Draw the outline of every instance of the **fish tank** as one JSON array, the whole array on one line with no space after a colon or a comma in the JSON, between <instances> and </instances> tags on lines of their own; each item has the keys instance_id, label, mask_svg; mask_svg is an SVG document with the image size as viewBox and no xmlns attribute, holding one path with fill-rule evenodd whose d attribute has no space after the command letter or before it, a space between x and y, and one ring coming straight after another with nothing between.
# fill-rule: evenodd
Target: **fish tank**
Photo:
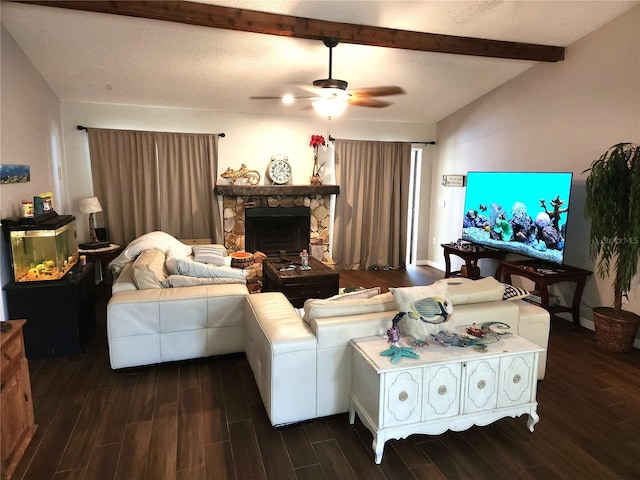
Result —
<instances>
[{"instance_id":1,"label":"fish tank","mask_svg":"<svg viewBox=\"0 0 640 480\"><path fill-rule=\"evenodd\" d=\"M71 215L57 215L54 211L53 215L46 214L39 218L14 218L1 220L10 244L10 250L15 282L26 282L58 280L62 278L77 264L79 259L75 217Z\"/></svg>"}]
</instances>

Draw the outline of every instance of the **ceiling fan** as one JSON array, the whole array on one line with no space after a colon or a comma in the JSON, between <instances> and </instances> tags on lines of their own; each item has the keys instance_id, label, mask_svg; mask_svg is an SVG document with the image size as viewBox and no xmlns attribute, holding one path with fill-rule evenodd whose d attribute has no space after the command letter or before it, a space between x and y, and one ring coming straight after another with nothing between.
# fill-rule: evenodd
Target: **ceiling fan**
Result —
<instances>
[{"instance_id":1,"label":"ceiling fan","mask_svg":"<svg viewBox=\"0 0 640 480\"><path fill-rule=\"evenodd\" d=\"M313 108L322 115L331 118L343 112L347 105L375 108L383 108L392 104L375 98L406 93L401 87L393 86L384 86L359 89L347 91L348 81L332 78L332 50L340 41L336 38L326 36L323 40L324 45L329 48L329 78L314 80L312 85L298 84L297 86L315 95L311 96L295 96L287 95L278 97L272 96L252 96L251 99L263 100L276 99L282 100L286 103L291 103L296 99L307 99L312 101Z\"/></svg>"}]
</instances>

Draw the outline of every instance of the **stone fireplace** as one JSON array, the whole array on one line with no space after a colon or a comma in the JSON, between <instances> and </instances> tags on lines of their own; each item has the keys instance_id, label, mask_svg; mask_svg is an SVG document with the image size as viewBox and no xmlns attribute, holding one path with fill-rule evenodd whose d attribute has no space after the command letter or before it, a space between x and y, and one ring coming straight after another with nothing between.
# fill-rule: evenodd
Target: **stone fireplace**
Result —
<instances>
[{"instance_id":1,"label":"stone fireplace","mask_svg":"<svg viewBox=\"0 0 640 480\"><path fill-rule=\"evenodd\" d=\"M296 254L311 244L313 250L317 255L321 252L322 260L329 260L330 205L331 195L339 193L339 186L265 186L237 185L216 185L215 193L223 196L223 208L225 247L230 251L262 251L268 255L277 254L281 250Z\"/></svg>"}]
</instances>

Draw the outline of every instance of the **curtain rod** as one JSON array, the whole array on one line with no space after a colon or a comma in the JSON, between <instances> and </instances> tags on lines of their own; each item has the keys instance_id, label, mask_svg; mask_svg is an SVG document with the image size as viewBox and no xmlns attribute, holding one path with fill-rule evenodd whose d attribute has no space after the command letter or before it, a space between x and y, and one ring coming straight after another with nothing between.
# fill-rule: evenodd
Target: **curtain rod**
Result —
<instances>
[{"instance_id":1,"label":"curtain rod","mask_svg":"<svg viewBox=\"0 0 640 480\"><path fill-rule=\"evenodd\" d=\"M408 143L416 144L433 145L437 144L436 143L435 141L412 141ZM334 142L336 139L330 135L329 136L329 141Z\"/></svg>"},{"instance_id":2,"label":"curtain rod","mask_svg":"<svg viewBox=\"0 0 640 480\"><path fill-rule=\"evenodd\" d=\"M81 125L77 125L77 130L81 131L83 130L88 132L88 127L86 127ZM220 137L224 138L227 135L224 133L218 133L217 135Z\"/></svg>"}]
</instances>

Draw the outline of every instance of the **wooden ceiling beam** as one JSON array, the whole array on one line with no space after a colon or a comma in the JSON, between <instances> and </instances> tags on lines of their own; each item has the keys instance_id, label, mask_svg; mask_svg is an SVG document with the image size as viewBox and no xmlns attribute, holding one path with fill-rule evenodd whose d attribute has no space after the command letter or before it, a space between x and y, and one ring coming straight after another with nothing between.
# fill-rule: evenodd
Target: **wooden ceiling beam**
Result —
<instances>
[{"instance_id":1,"label":"wooden ceiling beam","mask_svg":"<svg viewBox=\"0 0 640 480\"><path fill-rule=\"evenodd\" d=\"M207 27L317 40L327 37L337 37L340 42L364 45L453 54L535 61L556 62L564 59L564 47L435 34L355 24L327 21L184 1L19 1L23 3L159 20Z\"/></svg>"}]
</instances>

